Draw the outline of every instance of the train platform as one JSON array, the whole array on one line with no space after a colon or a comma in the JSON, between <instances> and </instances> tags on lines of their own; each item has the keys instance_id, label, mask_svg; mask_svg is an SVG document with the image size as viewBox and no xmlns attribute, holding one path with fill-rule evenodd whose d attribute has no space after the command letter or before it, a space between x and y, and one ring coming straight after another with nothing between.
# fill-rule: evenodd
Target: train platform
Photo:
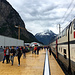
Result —
<instances>
[{"instance_id":1,"label":"train platform","mask_svg":"<svg viewBox=\"0 0 75 75\"><path fill-rule=\"evenodd\" d=\"M7 65L5 61L4 65L1 60L0 65L0 75L43 75L44 67L45 58L46 52L45 50L40 50L39 53L39 55L32 54L32 52L26 53L26 57L24 60L22 55L21 60L21 64L22 65L18 66L18 60L16 56L14 59L14 64L15 65L11 66L11 62L8 64ZM51 75L65 75L60 67L53 56L52 54L51 56L49 56L50 69Z\"/></svg>"},{"instance_id":2,"label":"train platform","mask_svg":"<svg viewBox=\"0 0 75 75\"><path fill-rule=\"evenodd\" d=\"M49 57L50 69L51 75L65 75L63 71L57 62L53 55L51 53L51 57L50 55Z\"/></svg>"}]
</instances>

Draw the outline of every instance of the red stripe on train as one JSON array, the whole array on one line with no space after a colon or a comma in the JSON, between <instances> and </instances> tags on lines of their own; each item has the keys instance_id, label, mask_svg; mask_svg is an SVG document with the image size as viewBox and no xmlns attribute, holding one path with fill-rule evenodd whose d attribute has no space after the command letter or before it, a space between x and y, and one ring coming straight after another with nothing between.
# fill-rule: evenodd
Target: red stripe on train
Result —
<instances>
[{"instance_id":1,"label":"red stripe on train","mask_svg":"<svg viewBox=\"0 0 75 75\"><path fill-rule=\"evenodd\" d=\"M74 32L74 39L75 37L75 30Z\"/></svg>"}]
</instances>

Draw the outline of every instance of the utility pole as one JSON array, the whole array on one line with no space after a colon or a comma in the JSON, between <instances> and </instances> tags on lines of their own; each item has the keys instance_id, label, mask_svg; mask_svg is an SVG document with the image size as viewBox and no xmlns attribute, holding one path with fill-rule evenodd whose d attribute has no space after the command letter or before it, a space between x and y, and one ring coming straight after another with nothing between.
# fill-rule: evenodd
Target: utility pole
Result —
<instances>
[{"instance_id":1,"label":"utility pole","mask_svg":"<svg viewBox=\"0 0 75 75\"><path fill-rule=\"evenodd\" d=\"M59 35L61 31L60 23L59 26Z\"/></svg>"},{"instance_id":2,"label":"utility pole","mask_svg":"<svg viewBox=\"0 0 75 75\"><path fill-rule=\"evenodd\" d=\"M27 30L26 28L22 27L19 26L21 25L17 26L15 25L16 28L18 28L18 38L20 41L20 29Z\"/></svg>"},{"instance_id":3,"label":"utility pole","mask_svg":"<svg viewBox=\"0 0 75 75\"><path fill-rule=\"evenodd\" d=\"M20 41L20 29L26 30L26 28L20 27L20 24L19 26L15 26L17 29L18 27L18 38Z\"/></svg>"}]
</instances>

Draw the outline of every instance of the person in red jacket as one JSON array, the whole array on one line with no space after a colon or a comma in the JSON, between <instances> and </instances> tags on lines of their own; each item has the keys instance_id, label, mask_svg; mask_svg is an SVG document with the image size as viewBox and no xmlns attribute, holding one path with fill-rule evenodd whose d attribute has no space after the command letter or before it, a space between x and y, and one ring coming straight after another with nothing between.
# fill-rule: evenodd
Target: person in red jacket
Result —
<instances>
[{"instance_id":1,"label":"person in red jacket","mask_svg":"<svg viewBox=\"0 0 75 75\"><path fill-rule=\"evenodd\" d=\"M6 47L4 51L4 55L3 62L2 62L3 64L6 58Z\"/></svg>"},{"instance_id":2,"label":"person in red jacket","mask_svg":"<svg viewBox=\"0 0 75 75\"><path fill-rule=\"evenodd\" d=\"M34 48L34 52L36 55L37 47L38 46L35 46Z\"/></svg>"}]
</instances>

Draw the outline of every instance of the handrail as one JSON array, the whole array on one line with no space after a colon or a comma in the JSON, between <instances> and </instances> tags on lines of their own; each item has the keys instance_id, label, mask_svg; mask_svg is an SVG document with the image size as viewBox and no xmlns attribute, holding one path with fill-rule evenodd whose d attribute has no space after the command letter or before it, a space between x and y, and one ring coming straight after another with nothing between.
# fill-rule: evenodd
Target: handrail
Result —
<instances>
[{"instance_id":1,"label":"handrail","mask_svg":"<svg viewBox=\"0 0 75 75\"><path fill-rule=\"evenodd\" d=\"M46 53L44 66L43 75L51 75L50 72L50 68L48 55L48 51L46 49Z\"/></svg>"}]
</instances>

